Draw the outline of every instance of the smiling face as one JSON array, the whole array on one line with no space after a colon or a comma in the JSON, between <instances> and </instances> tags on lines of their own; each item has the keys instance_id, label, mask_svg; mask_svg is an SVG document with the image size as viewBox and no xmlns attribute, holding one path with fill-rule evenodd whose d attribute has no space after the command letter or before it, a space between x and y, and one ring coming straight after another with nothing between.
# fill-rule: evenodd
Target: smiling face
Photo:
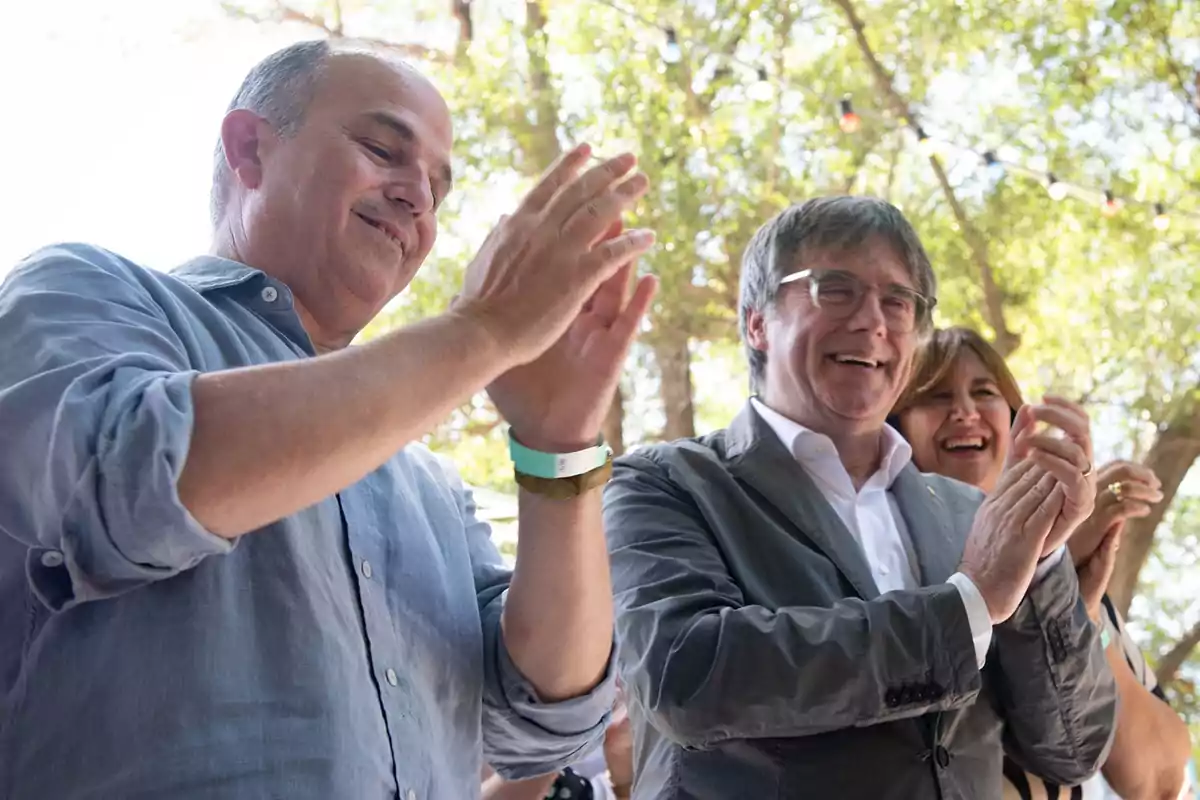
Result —
<instances>
[{"instance_id":1,"label":"smiling face","mask_svg":"<svg viewBox=\"0 0 1200 800\"><path fill-rule=\"evenodd\" d=\"M448 110L435 88L414 71L364 54L334 54L328 58L300 128L292 136L280 137L262 120L246 111L230 112L223 128L223 139L236 182L241 237L236 246L238 258L286 282L293 291L312 338L347 341L408 284L432 248L437 232L436 211L450 188L449 154L452 136Z\"/></svg>"},{"instance_id":2,"label":"smiling face","mask_svg":"<svg viewBox=\"0 0 1200 800\"><path fill-rule=\"evenodd\" d=\"M946 475L990 492L999 478L1009 447L1012 410L1002 392L999 377L991 373L977 354L968 347L962 347L942 379L927 390L899 415L900 430L912 446L914 463L923 471Z\"/></svg>"},{"instance_id":3,"label":"smiling face","mask_svg":"<svg viewBox=\"0 0 1200 800\"><path fill-rule=\"evenodd\" d=\"M762 396L767 405L809 428L830 435L878 432L910 376L918 333L895 331L888 323L885 291L892 285L915 289L914 282L899 254L883 239L876 236L858 247L807 253L795 269L836 270L853 275L869 287L856 309L843 316L815 306L807 282L799 281L781 286L773 307L765 313L754 312L747 318L747 337L752 346L766 354Z\"/></svg>"}]
</instances>

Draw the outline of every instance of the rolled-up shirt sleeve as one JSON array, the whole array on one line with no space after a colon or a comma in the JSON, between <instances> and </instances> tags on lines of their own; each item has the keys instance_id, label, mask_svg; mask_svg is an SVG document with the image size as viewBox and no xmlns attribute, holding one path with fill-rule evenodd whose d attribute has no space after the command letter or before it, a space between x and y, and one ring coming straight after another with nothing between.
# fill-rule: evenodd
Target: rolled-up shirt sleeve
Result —
<instances>
[{"instance_id":1,"label":"rolled-up shirt sleeve","mask_svg":"<svg viewBox=\"0 0 1200 800\"><path fill-rule=\"evenodd\" d=\"M455 475L471 554L483 636L483 740L485 761L509 781L558 771L574 762L601 742L616 699L616 688L612 657L602 681L587 694L557 702L543 702L531 683L522 675L510 657L501 632L501 616L511 575L490 538L490 526L477 518L473 496Z\"/></svg>"},{"instance_id":2,"label":"rolled-up shirt sleeve","mask_svg":"<svg viewBox=\"0 0 1200 800\"><path fill-rule=\"evenodd\" d=\"M130 265L98 249L58 247L42 251L18 266L0 287L0 341L5 342L5 356L0 362L0 530L29 546L27 569L34 593L51 610L115 595L188 569L207 556L228 552L234 544L205 530L181 504L176 485L187 455L193 423L191 384L198 373L164 311Z\"/></svg>"}]
</instances>

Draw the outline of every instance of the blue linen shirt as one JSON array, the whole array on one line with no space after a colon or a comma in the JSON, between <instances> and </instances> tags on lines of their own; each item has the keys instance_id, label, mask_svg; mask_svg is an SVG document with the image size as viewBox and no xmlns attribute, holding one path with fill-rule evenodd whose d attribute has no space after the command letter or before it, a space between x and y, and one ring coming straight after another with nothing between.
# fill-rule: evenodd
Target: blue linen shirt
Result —
<instances>
[{"instance_id":1,"label":"blue linen shirt","mask_svg":"<svg viewBox=\"0 0 1200 800\"><path fill-rule=\"evenodd\" d=\"M201 257L168 274L146 270L96 247L67 244L40 251L17 267L0 288L0 687L0 798L73 800L122 798L459 799L479 796L481 754L509 778L549 772L571 762L601 739L614 692L611 674L587 697L544 704L514 667L498 632L509 575L458 476L428 450L413 444L345 491L233 542L206 531L184 508L175 489L193 430L192 380L201 372L307 358L314 354L284 284L244 265L213 257Z\"/></svg>"}]
</instances>

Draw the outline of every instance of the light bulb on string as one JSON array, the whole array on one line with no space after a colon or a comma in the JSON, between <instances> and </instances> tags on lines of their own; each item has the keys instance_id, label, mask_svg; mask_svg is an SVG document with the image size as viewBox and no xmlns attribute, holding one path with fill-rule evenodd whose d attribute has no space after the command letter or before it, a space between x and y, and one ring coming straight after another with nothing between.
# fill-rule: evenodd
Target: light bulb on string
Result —
<instances>
[{"instance_id":1,"label":"light bulb on string","mask_svg":"<svg viewBox=\"0 0 1200 800\"><path fill-rule=\"evenodd\" d=\"M983 160L990 176L997 181L1003 178L1005 174L1005 166L997 157L994 152L989 150L983 154Z\"/></svg>"},{"instance_id":2,"label":"light bulb on string","mask_svg":"<svg viewBox=\"0 0 1200 800\"><path fill-rule=\"evenodd\" d=\"M1163 203L1159 202L1154 205L1155 215L1153 222L1155 229L1161 232L1167 231L1170 226L1171 220Z\"/></svg>"},{"instance_id":3,"label":"light bulb on string","mask_svg":"<svg viewBox=\"0 0 1200 800\"><path fill-rule=\"evenodd\" d=\"M682 54L678 43L677 32L673 27L668 27L663 30L665 37L665 42L661 49L661 56L664 62L670 64L676 64L681 60Z\"/></svg>"},{"instance_id":4,"label":"light bulb on string","mask_svg":"<svg viewBox=\"0 0 1200 800\"><path fill-rule=\"evenodd\" d=\"M751 99L757 101L766 101L771 99L773 92L773 88L767 71L765 67L761 66L757 68L757 80L747 89L747 96Z\"/></svg>"},{"instance_id":5,"label":"light bulb on string","mask_svg":"<svg viewBox=\"0 0 1200 800\"><path fill-rule=\"evenodd\" d=\"M1053 173L1049 173L1047 177L1047 191L1052 200L1059 201L1064 200L1068 193L1068 186L1057 179Z\"/></svg>"},{"instance_id":6,"label":"light bulb on string","mask_svg":"<svg viewBox=\"0 0 1200 800\"><path fill-rule=\"evenodd\" d=\"M855 133L861 128L861 119L854 111L852 106L851 97L848 93L841 99L840 106L841 113L839 121L839 127L844 133L851 134Z\"/></svg>"},{"instance_id":7,"label":"light bulb on string","mask_svg":"<svg viewBox=\"0 0 1200 800\"><path fill-rule=\"evenodd\" d=\"M918 143L918 147L923 156L930 157L936 154L936 145L923 128L918 125L916 132Z\"/></svg>"},{"instance_id":8,"label":"light bulb on string","mask_svg":"<svg viewBox=\"0 0 1200 800\"><path fill-rule=\"evenodd\" d=\"M1104 195L1104 201L1101 208L1101 212L1105 217L1112 218L1120 211L1120 203L1115 197L1111 190L1105 190Z\"/></svg>"},{"instance_id":9,"label":"light bulb on string","mask_svg":"<svg viewBox=\"0 0 1200 800\"><path fill-rule=\"evenodd\" d=\"M665 64L676 64L682 61L683 57L677 30L670 26L659 26L630 9L620 8L617 3L601 0L602 3L660 30L665 39L659 46L660 56ZM969 152L974 149L952 141L936 141L910 117L900 120L903 127L909 127L915 135L919 152L929 158L940 155L947 148ZM1063 183L1052 173L1044 173L1047 192L1052 201L1061 201L1072 195L1082 199L1093 199L1098 193L1098 187ZM756 73L757 80L746 87L745 97L760 101L773 97L776 86L771 83L767 70L762 67L751 67ZM857 133L861 128L862 120L853 108L851 95L847 92L840 101L839 128L846 134ZM1121 212L1123 205L1110 188L1103 190L1103 200L1099 209L1105 217L1113 217ZM1007 174L1007 167L992 150L982 154L983 161L990 175L998 180ZM1163 203L1154 203L1155 213L1151 223L1159 231L1166 231L1172 222ZM1007 165L1022 176L1035 177L1038 171L1018 163ZM691 43L691 54L697 57L704 57L706 53L703 43ZM730 73L728 66L719 66L714 73L714 80ZM783 81L781 89L804 88ZM746 62L733 59L736 63L747 66ZM1199 216L1183 212L1186 217Z\"/></svg>"}]
</instances>

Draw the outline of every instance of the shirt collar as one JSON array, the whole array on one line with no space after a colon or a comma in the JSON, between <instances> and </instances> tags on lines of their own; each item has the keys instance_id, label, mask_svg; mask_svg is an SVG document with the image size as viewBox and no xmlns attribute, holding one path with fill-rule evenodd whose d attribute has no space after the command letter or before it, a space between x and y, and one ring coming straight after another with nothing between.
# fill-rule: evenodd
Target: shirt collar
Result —
<instances>
[{"instance_id":1,"label":"shirt collar","mask_svg":"<svg viewBox=\"0 0 1200 800\"><path fill-rule=\"evenodd\" d=\"M237 286L265 275L265 273L235 261L211 255L204 255L193 259L174 269L170 273L197 291L204 292Z\"/></svg>"},{"instance_id":2,"label":"shirt collar","mask_svg":"<svg viewBox=\"0 0 1200 800\"><path fill-rule=\"evenodd\" d=\"M812 430L768 407L756 397L752 397L751 403L756 411L774 432L784 446L802 465L809 466L832 458L841 464L832 440L827 436ZM869 483L876 483L875 477L882 477L882 488L889 488L904 468L910 463L912 455L911 447L901 434L885 423L881 431L883 454L879 469Z\"/></svg>"}]
</instances>

